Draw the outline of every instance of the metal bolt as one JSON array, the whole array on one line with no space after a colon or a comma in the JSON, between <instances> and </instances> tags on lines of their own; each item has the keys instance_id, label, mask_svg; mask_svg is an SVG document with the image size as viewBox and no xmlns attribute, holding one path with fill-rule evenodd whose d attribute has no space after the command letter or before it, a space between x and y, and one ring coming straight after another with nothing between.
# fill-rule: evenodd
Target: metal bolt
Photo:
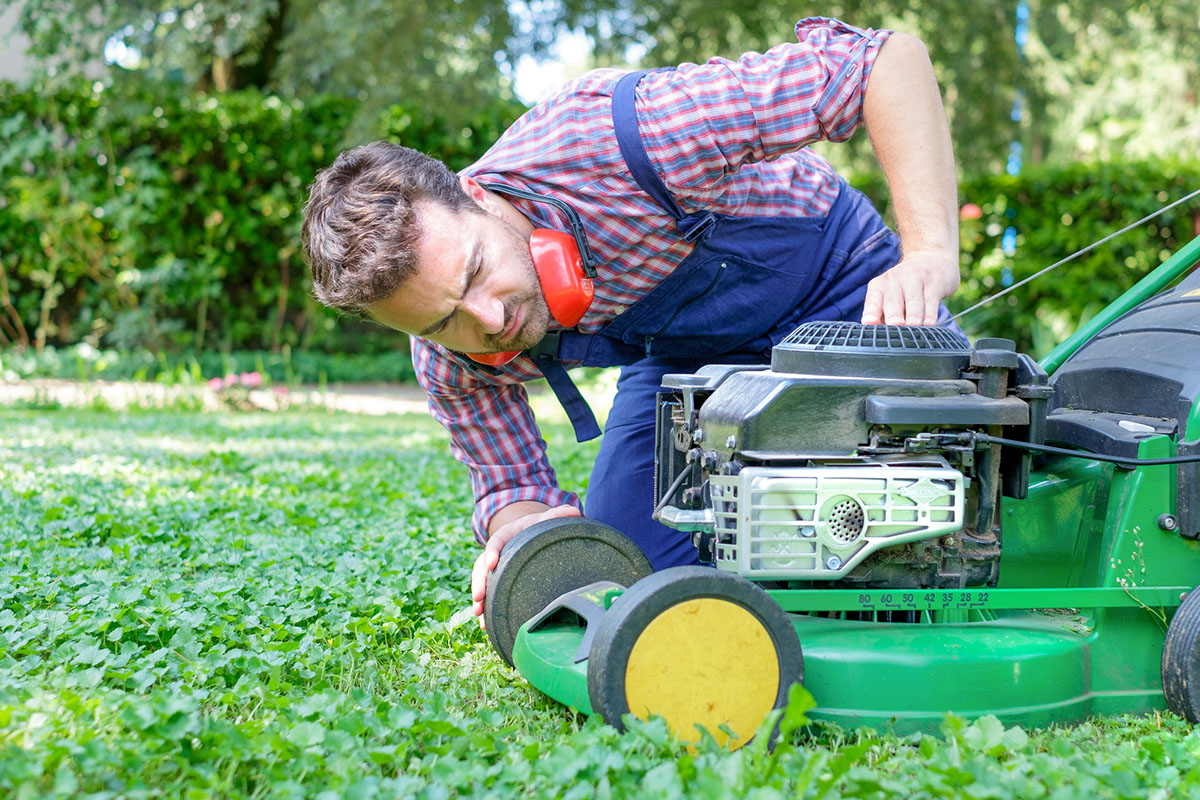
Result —
<instances>
[{"instance_id":1,"label":"metal bolt","mask_svg":"<svg viewBox=\"0 0 1200 800\"><path fill-rule=\"evenodd\" d=\"M1179 526L1178 519L1173 514L1165 513L1159 516L1157 520L1158 527L1166 532L1174 532L1178 530Z\"/></svg>"},{"instance_id":2,"label":"metal bolt","mask_svg":"<svg viewBox=\"0 0 1200 800\"><path fill-rule=\"evenodd\" d=\"M703 428L697 427L693 430L692 437L694 442L697 443L703 442L704 438L704 433Z\"/></svg>"},{"instance_id":3,"label":"metal bolt","mask_svg":"<svg viewBox=\"0 0 1200 800\"><path fill-rule=\"evenodd\" d=\"M726 448L730 449L734 449L736 446L736 435L729 435L725 443Z\"/></svg>"},{"instance_id":4,"label":"metal bolt","mask_svg":"<svg viewBox=\"0 0 1200 800\"><path fill-rule=\"evenodd\" d=\"M832 555L827 558L826 563L827 568L831 570L835 570L839 569L842 563L839 557L835 555Z\"/></svg>"}]
</instances>

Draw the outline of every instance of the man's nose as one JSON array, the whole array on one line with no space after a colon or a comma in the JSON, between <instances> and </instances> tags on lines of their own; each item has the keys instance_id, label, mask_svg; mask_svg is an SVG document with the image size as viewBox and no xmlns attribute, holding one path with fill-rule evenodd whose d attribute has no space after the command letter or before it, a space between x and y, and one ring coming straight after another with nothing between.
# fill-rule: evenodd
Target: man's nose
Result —
<instances>
[{"instance_id":1,"label":"man's nose","mask_svg":"<svg viewBox=\"0 0 1200 800\"><path fill-rule=\"evenodd\" d=\"M485 292L472 292L464 301L465 309L476 321L482 332L489 335L496 335L505 329L505 310L503 302L497 297Z\"/></svg>"}]
</instances>

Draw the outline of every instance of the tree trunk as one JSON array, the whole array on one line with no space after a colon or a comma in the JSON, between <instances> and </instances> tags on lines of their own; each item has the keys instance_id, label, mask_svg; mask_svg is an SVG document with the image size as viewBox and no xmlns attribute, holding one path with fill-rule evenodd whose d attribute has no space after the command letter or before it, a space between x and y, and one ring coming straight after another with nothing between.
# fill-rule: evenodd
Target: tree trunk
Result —
<instances>
[{"instance_id":1,"label":"tree trunk","mask_svg":"<svg viewBox=\"0 0 1200 800\"><path fill-rule=\"evenodd\" d=\"M218 56L214 56L212 71L212 80L213 88L218 92L224 92L232 90L234 87L235 71L233 59Z\"/></svg>"}]
</instances>

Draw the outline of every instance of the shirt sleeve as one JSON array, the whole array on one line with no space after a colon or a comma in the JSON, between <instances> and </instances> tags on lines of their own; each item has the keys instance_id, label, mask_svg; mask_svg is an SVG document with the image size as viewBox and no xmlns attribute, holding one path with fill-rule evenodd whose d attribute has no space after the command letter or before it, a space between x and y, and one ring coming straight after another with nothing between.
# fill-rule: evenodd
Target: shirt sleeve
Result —
<instances>
[{"instance_id":1,"label":"shirt sleeve","mask_svg":"<svg viewBox=\"0 0 1200 800\"><path fill-rule=\"evenodd\" d=\"M431 415L450 432L453 456L468 467L476 504L472 520L476 540L482 544L487 540L488 525L496 512L512 503L526 500L542 502L550 506L571 505L583 510L578 495L558 489L555 473L549 462L545 445L520 380L537 376L525 374L536 368L513 364L494 377L473 374L457 363L456 358L443 348L416 337L410 337L414 365L418 381L426 391Z\"/></svg>"},{"instance_id":2,"label":"shirt sleeve","mask_svg":"<svg viewBox=\"0 0 1200 800\"><path fill-rule=\"evenodd\" d=\"M677 190L710 190L744 165L790 153L818 140L847 141L861 123L866 84L878 51L891 32L857 28L833 19L815 17L802 20L796 25L797 42L777 46L764 53L749 52L736 61L715 58L702 65L684 64L675 69L650 74L639 83L637 105L640 132L650 157L668 186Z\"/></svg>"}]
</instances>

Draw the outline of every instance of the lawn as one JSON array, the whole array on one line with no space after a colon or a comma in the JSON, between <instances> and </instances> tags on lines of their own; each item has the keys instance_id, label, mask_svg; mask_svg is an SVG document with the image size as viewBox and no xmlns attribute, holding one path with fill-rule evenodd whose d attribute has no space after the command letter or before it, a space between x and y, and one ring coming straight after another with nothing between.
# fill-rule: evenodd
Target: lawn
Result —
<instances>
[{"instance_id":1,"label":"lawn","mask_svg":"<svg viewBox=\"0 0 1200 800\"><path fill-rule=\"evenodd\" d=\"M465 619L467 568L476 551L467 528L471 502L464 469L450 457L446 435L424 415L374 417L321 411L199 413L26 408L0 410L0 797L319 797L323 798L608 797L798 798L803 797L1200 797L1200 734L1173 715L1097 720L1066 729L1030 731L948 717L941 736L896 737L884 732L803 726L803 692L789 712L784 728L796 730L772 752L761 738L733 754L705 742L693 753L671 741L660 722L634 723L626 734L546 700L492 654L479 627ZM576 446L565 423L547 425L550 448L564 485L583 486L595 448Z\"/></svg>"}]
</instances>

